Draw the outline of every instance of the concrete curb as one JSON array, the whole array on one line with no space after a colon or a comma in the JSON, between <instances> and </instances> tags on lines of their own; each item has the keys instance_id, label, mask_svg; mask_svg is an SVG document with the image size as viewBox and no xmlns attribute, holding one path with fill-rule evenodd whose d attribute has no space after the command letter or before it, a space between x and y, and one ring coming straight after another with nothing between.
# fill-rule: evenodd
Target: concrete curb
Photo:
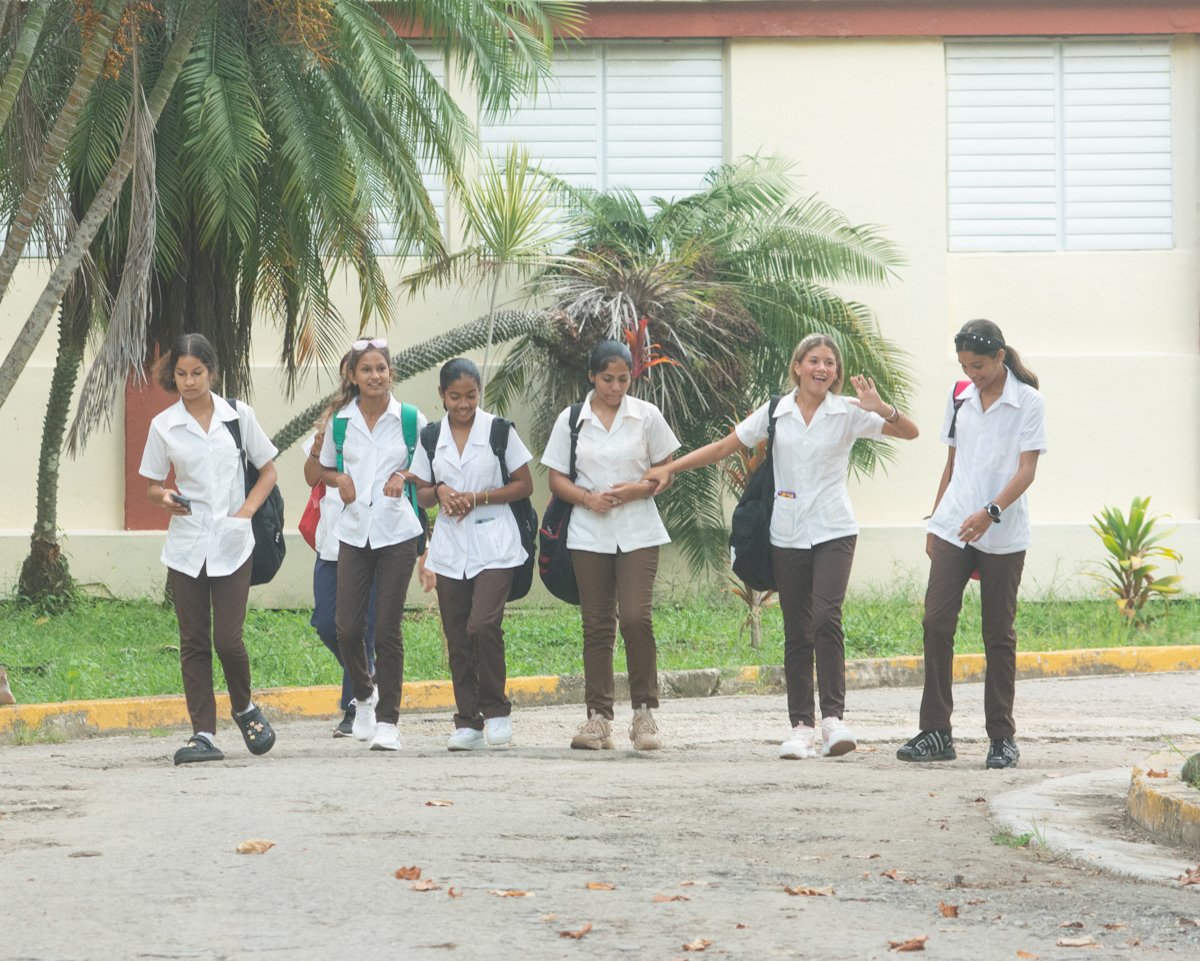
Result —
<instances>
[{"instance_id":1,"label":"concrete curb","mask_svg":"<svg viewBox=\"0 0 1200 961\"><path fill-rule=\"evenodd\" d=\"M1126 804L1130 817L1140 826L1161 842L1181 848L1200 856L1200 792L1182 781L1178 772L1183 762L1179 753L1164 751L1150 756L1132 769Z\"/></svg>"},{"instance_id":2,"label":"concrete curb","mask_svg":"<svg viewBox=\"0 0 1200 961\"><path fill-rule=\"evenodd\" d=\"M14 740L24 733L44 730L60 736L155 730L189 723L185 704L182 695L0 706L0 740ZM1018 679L1200 670L1200 645L1171 647L1132 647L1019 653L1017 659ZM659 687L664 699L778 693L785 689L782 666L750 666L732 669L706 669L660 672ZM292 717L328 717L334 713L339 690L336 685L259 690L254 698L270 715ZM847 661L847 688L855 689L882 687L920 686L923 682L923 659L915 656ZM508 693L516 706L583 703L583 678L578 676L509 677ZM454 709L453 690L449 681L415 681L404 684L401 712L433 712ZM982 654L961 654L954 659L954 682L979 682L984 678L985 660ZM617 675L618 700L628 697L627 678ZM218 717L229 713L228 697L217 695Z\"/></svg>"}]
</instances>

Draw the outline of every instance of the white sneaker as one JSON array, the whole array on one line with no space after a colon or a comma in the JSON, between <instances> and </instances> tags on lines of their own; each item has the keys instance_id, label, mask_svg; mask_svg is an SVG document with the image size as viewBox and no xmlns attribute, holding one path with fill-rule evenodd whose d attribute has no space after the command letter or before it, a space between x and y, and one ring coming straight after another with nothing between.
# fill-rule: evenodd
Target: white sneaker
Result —
<instances>
[{"instance_id":1,"label":"white sneaker","mask_svg":"<svg viewBox=\"0 0 1200 961\"><path fill-rule=\"evenodd\" d=\"M492 747L506 745L511 742L513 733L511 720L509 716L486 718L484 734L487 745Z\"/></svg>"},{"instance_id":2,"label":"white sneaker","mask_svg":"<svg viewBox=\"0 0 1200 961\"><path fill-rule=\"evenodd\" d=\"M484 735L482 731L466 727L458 728L447 738L447 747L449 751L466 751L484 748Z\"/></svg>"},{"instance_id":3,"label":"white sneaker","mask_svg":"<svg viewBox=\"0 0 1200 961\"><path fill-rule=\"evenodd\" d=\"M802 759L817 757L815 728L799 723L794 728L788 738L784 740L780 747L779 756L784 759Z\"/></svg>"},{"instance_id":4,"label":"white sneaker","mask_svg":"<svg viewBox=\"0 0 1200 961\"><path fill-rule=\"evenodd\" d=\"M366 741L371 740L376 730L376 707L379 698L378 687L374 687L371 697L365 701L355 699L355 715L352 727L352 733L355 740Z\"/></svg>"},{"instance_id":5,"label":"white sneaker","mask_svg":"<svg viewBox=\"0 0 1200 961\"><path fill-rule=\"evenodd\" d=\"M402 744L396 725L385 722L381 722L376 725L374 735L370 743L369 750L396 751L401 750Z\"/></svg>"},{"instance_id":6,"label":"white sneaker","mask_svg":"<svg viewBox=\"0 0 1200 961\"><path fill-rule=\"evenodd\" d=\"M822 737L823 745L822 756L840 756L856 750L856 739L851 731L841 718L833 717L824 717L822 721Z\"/></svg>"}]
</instances>

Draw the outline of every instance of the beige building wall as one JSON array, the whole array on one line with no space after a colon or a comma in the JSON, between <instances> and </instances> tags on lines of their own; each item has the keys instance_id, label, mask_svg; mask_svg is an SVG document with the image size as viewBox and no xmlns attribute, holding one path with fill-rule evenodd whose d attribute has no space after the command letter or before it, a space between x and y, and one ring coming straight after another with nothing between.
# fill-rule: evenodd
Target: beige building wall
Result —
<instances>
[{"instance_id":1,"label":"beige building wall","mask_svg":"<svg viewBox=\"0 0 1200 961\"><path fill-rule=\"evenodd\" d=\"M929 512L946 452L937 435L949 389L959 375L951 337L965 319L983 315L997 321L1041 379L1048 406L1049 449L1030 494L1035 527L1024 591L1095 591L1081 571L1099 556L1099 544L1088 528L1092 512L1145 494L1180 527L1171 542L1192 557L1200 556L1200 277L1196 171L1200 169L1200 44L1188 37L1174 43L1175 250L1131 253L948 254L946 238L946 126L943 43L938 39L730 41L727 45L727 155L778 153L796 160L802 190L817 193L856 222L878 223L903 248L907 262L890 287L846 291L876 308L885 332L910 353L918 385L911 412L923 429L919 440L901 446L887 472L852 486L862 530L851 589L865 590L924 584L923 517ZM79 580L120 596L155 595L162 587L161 532L123 532L123 411L117 410L111 432L97 434L81 459L63 461L59 519L73 571ZM34 518L37 454L55 345L51 329L0 415L8 446L9 494L0 505L0 592L12 589ZM419 303L399 302L394 326L385 333L393 347L411 345L484 313L487 305L472 291L435 293ZM254 407L269 434L330 388L329 382L311 375L289 401L274 367L274 333L265 325L256 336ZM306 606L310 602L312 553L296 534L277 581L252 591L253 604ZM44 263L24 261L0 316L0 344L10 344L47 277ZM306 498L299 447L282 453L278 463L290 524L296 523ZM433 372L398 387L397 394L435 418L440 412ZM335 284L344 317L358 316L353 280ZM678 588L688 577L679 566L669 565L662 580ZM545 502L545 478L539 478L537 504Z\"/></svg>"}]
</instances>

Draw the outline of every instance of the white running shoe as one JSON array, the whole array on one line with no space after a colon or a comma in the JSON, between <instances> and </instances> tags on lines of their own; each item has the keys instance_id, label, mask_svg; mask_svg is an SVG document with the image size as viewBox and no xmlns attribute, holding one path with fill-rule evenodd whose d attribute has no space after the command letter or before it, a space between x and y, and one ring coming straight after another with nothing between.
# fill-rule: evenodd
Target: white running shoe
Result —
<instances>
[{"instance_id":1,"label":"white running shoe","mask_svg":"<svg viewBox=\"0 0 1200 961\"><path fill-rule=\"evenodd\" d=\"M822 737L823 745L822 756L840 756L856 750L856 739L851 731L841 718L833 717L824 717L822 721Z\"/></svg>"},{"instance_id":2,"label":"white running shoe","mask_svg":"<svg viewBox=\"0 0 1200 961\"><path fill-rule=\"evenodd\" d=\"M376 726L374 735L370 743L369 749L373 751L397 751L401 749L402 745L397 726L386 722L380 722Z\"/></svg>"},{"instance_id":3,"label":"white running shoe","mask_svg":"<svg viewBox=\"0 0 1200 961\"><path fill-rule=\"evenodd\" d=\"M485 719L484 735L487 745L493 747L507 745L512 741L513 731L510 716L504 716Z\"/></svg>"},{"instance_id":4,"label":"white running shoe","mask_svg":"<svg viewBox=\"0 0 1200 961\"><path fill-rule=\"evenodd\" d=\"M465 727L456 729L447 739L447 747L449 751L466 751L484 748L484 735L482 731Z\"/></svg>"},{"instance_id":5,"label":"white running shoe","mask_svg":"<svg viewBox=\"0 0 1200 961\"><path fill-rule=\"evenodd\" d=\"M370 698L365 701L354 699L355 715L352 726L352 733L355 740L366 741L371 740L376 730L376 707L379 698L378 687L374 687Z\"/></svg>"},{"instance_id":6,"label":"white running shoe","mask_svg":"<svg viewBox=\"0 0 1200 961\"><path fill-rule=\"evenodd\" d=\"M787 759L804 759L817 757L815 728L799 723L794 728L788 737L781 744L779 754L780 758Z\"/></svg>"}]
</instances>

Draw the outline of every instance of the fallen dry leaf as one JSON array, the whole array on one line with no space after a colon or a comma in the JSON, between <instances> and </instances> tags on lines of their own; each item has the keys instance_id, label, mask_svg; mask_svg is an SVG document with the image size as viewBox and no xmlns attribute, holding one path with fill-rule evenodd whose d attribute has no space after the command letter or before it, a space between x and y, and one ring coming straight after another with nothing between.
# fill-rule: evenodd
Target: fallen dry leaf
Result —
<instances>
[{"instance_id":1,"label":"fallen dry leaf","mask_svg":"<svg viewBox=\"0 0 1200 961\"><path fill-rule=\"evenodd\" d=\"M586 888L589 890L602 891L614 891L616 887L615 883L607 882L591 881L586 883Z\"/></svg>"},{"instance_id":2,"label":"fallen dry leaf","mask_svg":"<svg viewBox=\"0 0 1200 961\"><path fill-rule=\"evenodd\" d=\"M577 940L581 939L592 930L593 926L591 922L585 922L579 930L575 931L565 930L559 932L559 936L563 938L569 938Z\"/></svg>"},{"instance_id":3,"label":"fallen dry leaf","mask_svg":"<svg viewBox=\"0 0 1200 961\"><path fill-rule=\"evenodd\" d=\"M240 854L260 854L264 853L276 845L274 841L257 839L244 841L237 846L236 852Z\"/></svg>"},{"instance_id":4,"label":"fallen dry leaf","mask_svg":"<svg viewBox=\"0 0 1200 961\"><path fill-rule=\"evenodd\" d=\"M493 889L488 891L488 894L498 897L515 898L532 897L534 892L512 889Z\"/></svg>"},{"instance_id":5,"label":"fallen dry leaf","mask_svg":"<svg viewBox=\"0 0 1200 961\"><path fill-rule=\"evenodd\" d=\"M889 950L900 952L925 951L925 944L927 940L927 936L920 936L903 941L889 941Z\"/></svg>"},{"instance_id":6,"label":"fallen dry leaf","mask_svg":"<svg viewBox=\"0 0 1200 961\"><path fill-rule=\"evenodd\" d=\"M982 796L979 796L974 799L974 803L986 803L986 798Z\"/></svg>"},{"instance_id":7,"label":"fallen dry leaf","mask_svg":"<svg viewBox=\"0 0 1200 961\"><path fill-rule=\"evenodd\" d=\"M545 922L552 922L558 919L556 913L548 913L540 916L538 920Z\"/></svg>"},{"instance_id":8,"label":"fallen dry leaf","mask_svg":"<svg viewBox=\"0 0 1200 961\"><path fill-rule=\"evenodd\" d=\"M881 855L877 853L870 853L872 854L860 855L846 855L845 857L862 860L877 859L881 857Z\"/></svg>"},{"instance_id":9,"label":"fallen dry leaf","mask_svg":"<svg viewBox=\"0 0 1200 961\"><path fill-rule=\"evenodd\" d=\"M1187 869L1184 875L1178 876L1177 880L1183 885L1200 884L1200 865Z\"/></svg>"},{"instance_id":10,"label":"fallen dry leaf","mask_svg":"<svg viewBox=\"0 0 1200 961\"><path fill-rule=\"evenodd\" d=\"M948 904L939 900L938 907L940 912L943 917L950 918L957 918L959 915L959 906L955 904Z\"/></svg>"},{"instance_id":11,"label":"fallen dry leaf","mask_svg":"<svg viewBox=\"0 0 1200 961\"><path fill-rule=\"evenodd\" d=\"M1030 961L1036 961L1041 957L1034 953L1021 950L1017 950L1016 954L1018 958L1027 959Z\"/></svg>"},{"instance_id":12,"label":"fallen dry leaf","mask_svg":"<svg viewBox=\"0 0 1200 961\"><path fill-rule=\"evenodd\" d=\"M425 802L425 806L434 807L448 807L453 806L453 802L449 800L433 799Z\"/></svg>"},{"instance_id":13,"label":"fallen dry leaf","mask_svg":"<svg viewBox=\"0 0 1200 961\"><path fill-rule=\"evenodd\" d=\"M1079 921L1065 921L1060 923L1060 928L1083 928L1084 926L1083 922Z\"/></svg>"},{"instance_id":14,"label":"fallen dry leaf","mask_svg":"<svg viewBox=\"0 0 1200 961\"><path fill-rule=\"evenodd\" d=\"M710 945L714 943L711 939L706 939L700 938L692 942L686 943L682 945L682 949L686 952L704 952Z\"/></svg>"},{"instance_id":15,"label":"fallen dry leaf","mask_svg":"<svg viewBox=\"0 0 1200 961\"><path fill-rule=\"evenodd\" d=\"M1061 938L1056 941L1056 946L1063 947L1095 947L1099 946L1097 942L1089 936L1085 936L1078 938Z\"/></svg>"},{"instance_id":16,"label":"fallen dry leaf","mask_svg":"<svg viewBox=\"0 0 1200 961\"><path fill-rule=\"evenodd\" d=\"M971 899L966 902L967 905L972 906L978 906L982 905L986 903L986 899Z\"/></svg>"},{"instance_id":17,"label":"fallen dry leaf","mask_svg":"<svg viewBox=\"0 0 1200 961\"><path fill-rule=\"evenodd\" d=\"M394 873L395 877L400 880L416 880L420 878L422 868L417 866L399 867Z\"/></svg>"},{"instance_id":18,"label":"fallen dry leaf","mask_svg":"<svg viewBox=\"0 0 1200 961\"><path fill-rule=\"evenodd\" d=\"M1158 771L1152 769L1147 771L1147 776L1151 778L1168 778L1168 771L1165 769Z\"/></svg>"},{"instance_id":19,"label":"fallen dry leaf","mask_svg":"<svg viewBox=\"0 0 1200 961\"><path fill-rule=\"evenodd\" d=\"M785 885L784 890L786 894L793 896L831 896L835 894L834 890L831 886L818 888L797 886L793 887Z\"/></svg>"},{"instance_id":20,"label":"fallen dry leaf","mask_svg":"<svg viewBox=\"0 0 1200 961\"><path fill-rule=\"evenodd\" d=\"M447 889L448 896L453 899L464 897L463 892L459 891L452 886Z\"/></svg>"},{"instance_id":21,"label":"fallen dry leaf","mask_svg":"<svg viewBox=\"0 0 1200 961\"><path fill-rule=\"evenodd\" d=\"M893 880L898 880L904 875L897 869L891 869L887 871L881 872L881 875Z\"/></svg>"},{"instance_id":22,"label":"fallen dry leaf","mask_svg":"<svg viewBox=\"0 0 1200 961\"><path fill-rule=\"evenodd\" d=\"M735 924L735 929L747 929L749 926L740 922Z\"/></svg>"},{"instance_id":23,"label":"fallen dry leaf","mask_svg":"<svg viewBox=\"0 0 1200 961\"><path fill-rule=\"evenodd\" d=\"M67 856L70 858L89 858L102 856L102 852L93 850L80 850L72 852Z\"/></svg>"},{"instance_id":24,"label":"fallen dry leaf","mask_svg":"<svg viewBox=\"0 0 1200 961\"><path fill-rule=\"evenodd\" d=\"M1104 930L1120 930L1128 927L1128 923L1121 922L1119 923L1108 923L1103 925Z\"/></svg>"},{"instance_id":25,"label":"fallen dry leaf","mask_svg":"<svg viewBox=\"0 0 1200 961\"><path fill-rule=\"evenodd\" d=\"M440 886L432 879L417 881L410 885L410 890L417 891L429 891L440 890Z\"/></svg>"},{"instance_id":26,"label":"fallen dry leaf","mask_svg":"<svg viewBox=\"0 0 1200 961\"><path fill-rule=\"evenodd\" d=\"M1182 926L1195 926L1200 927L1200 918L1194 918L1180 917L1177 922Z\"/></svg>"},{"instance_id":27,"label":"fallen dry leaf","mask_svg":"<svg viewBox=\"0 0 1200 961\"><path fill-rule=\"evenodd\" d=\"M690 901L692 899L686 895L676 894L671 895L663 894L658 894L652 897L653 903L684 902Z\"/></svg>"}]
</instances>

